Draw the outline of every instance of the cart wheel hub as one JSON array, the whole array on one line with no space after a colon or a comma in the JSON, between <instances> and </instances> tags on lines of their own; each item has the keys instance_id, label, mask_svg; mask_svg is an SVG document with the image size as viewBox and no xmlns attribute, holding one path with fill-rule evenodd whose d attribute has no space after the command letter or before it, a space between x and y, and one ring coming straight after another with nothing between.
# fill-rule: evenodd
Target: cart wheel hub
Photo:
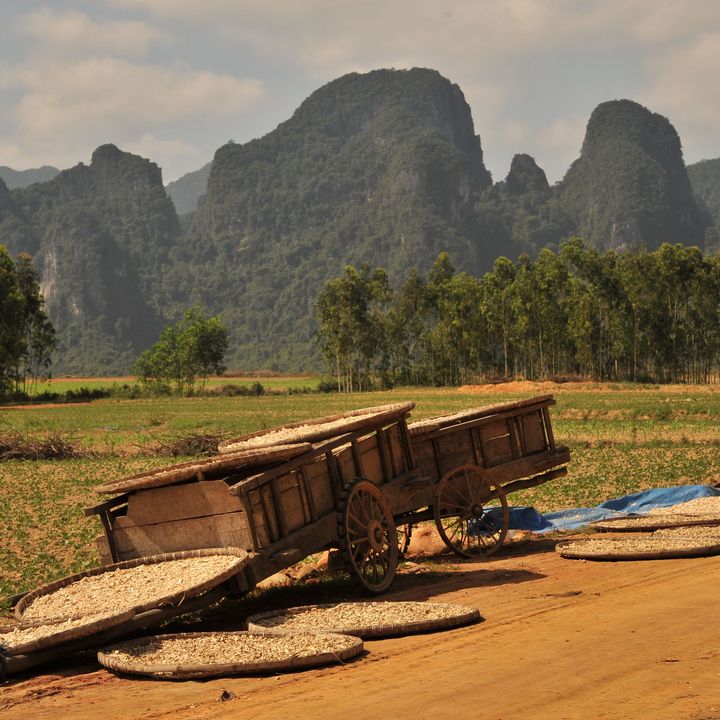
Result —
<instances>
[{"instance_id":1,"label":"cart wheel hub","mask_svg":"<svg viewBox=\"0 0 720 720\"><path fill-rule=\"evenodd\" d=\"M481 517L483 514L483 509L482 505L477 504L473 504L472 508L471 509L471 515L474 517Z\"/></svg>"},{"instance_id":2,"label":"cart wheel hub","mask_svg":"<svg viewBox=\"0 0 720 720\"><path fill-rule=\"evenodd\" d=\"M384 543L384 531L381 523L377 520L372 520L368 526L368 536L371 549L377 552L383 551Z\"/></svg>"}]
</instances>

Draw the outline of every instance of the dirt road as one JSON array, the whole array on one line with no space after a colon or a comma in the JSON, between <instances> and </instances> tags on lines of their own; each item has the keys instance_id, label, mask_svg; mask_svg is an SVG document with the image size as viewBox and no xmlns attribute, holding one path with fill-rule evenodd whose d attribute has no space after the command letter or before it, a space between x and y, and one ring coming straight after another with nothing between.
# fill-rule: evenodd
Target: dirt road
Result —
<instances>
[{"instance_id":1,"label":"dirt road","mask_svg":"<svg viewBox=\"0 0 720 720\"><path fill-rule=\"evenodd\" d=\"M91 665L57 669L0 686L0 717L4 720L73 720L79 718L170 718L182 720L333 718L368 720L372 718L424 719L597 718L720 718L720 623L717 619L720 594L720 557L667 561L600 563L562 560L546 543L532 543L489 562L434 564L435 574L402 576L384 599L425 599L477 605L485 619L481 624L444 633L366 642L367 656L347 665L273 677L223 679L200 682L166 682L120 678Z\"/></svg>"}]
</instances>

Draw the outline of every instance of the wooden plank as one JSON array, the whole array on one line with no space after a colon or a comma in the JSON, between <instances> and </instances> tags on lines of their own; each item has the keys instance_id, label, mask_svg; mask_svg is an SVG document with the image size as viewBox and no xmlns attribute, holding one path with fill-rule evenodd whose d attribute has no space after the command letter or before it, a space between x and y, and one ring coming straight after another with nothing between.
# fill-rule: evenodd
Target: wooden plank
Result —
<instances>
[{"instance_id":1,"label":"wooden plank","mask_svg":"<svg viewBox=\"0 0 720 720\"><path fill-rule=\"evenodd\" d=\"M379 429L376 435L378 452L380 461L382 467L383 481L387 482L392 479L391 462L388 454L387 443L387 433L385 429Z\"/></svg>"},{"instance_id":2,"label":"wooden plank","mask_svg":"<svg viewBox=\"0 0 720 720\"><path fill-rule=\"evenodd\" d=\"M388 438L390 442L390 447L393 469L393 475L397 476L401 474L406 470L406 466L404 450L402 446L402 441L398 425L394 424L388 428Z\"/></svg>"},{"instance_id":3,"label":"wooden plank","mask_svg":"<svg viewBox=\"0 0 720 720\"><path fill-rule=\"evenodd\" d=\"M353 439L351 443L351 451L354 467L354 477L360 477L364 476L364 469L361 454L358 445L357 440Z\"/></svg>"},{"instance_id":4,"label":"wooden plank","mask_svg":"<svg viewBox=\"0 0 720 720\"><path fill-rule=\"evenodd\" d=\"M108 540L108 537L104 534L96 536L95 540L99 558L100 565L105 566L114 563L112 554Z\"/></svg>"},{"instance_id":5,"label":"wooden plank","mask_svg":"<svg viewBox=\"0 0 720 720\"><path fill-rule=\"evenodd\" d=\"M474 450L470 433L468 430L456 434L443 436L436 439L438 457L440 458L442 465L442 475L455 468L462 465L475 464Z\"/></svg>"},{"instance_id":6,"label":"wooden plank","mask_svg":"<svg viewBox=\"0 0 720 720\"><path fill-rule=\"evenodd\" d=\"M315 508L315 519L321 517L335 508L337 501L336 495L337 489L337 482L334 475L329 470L334 470L335 464L335 460L330 453L330 457L304 466L303 470L308 480L308 484L312 487L312 491Z\"/></svg>"},{"instance_id":7,"label":"wooden plank","mask_svg":"<svg viewBox=\"0 0 720 720\"><path fill-rule=\"evenodd\" d=\"M351 445L334 453L341 488L356 477L356 466Z\"/></svg>"},{"instance_id":8,"label":"wooden plank","mask_svg":"<svg viewBox=\"0 0 720 720\"><path fill-rule=\"evenodd\" d=\"M379 485L385 482L385 475L381 453L378 443L378 438L377 434L373 434L372 436L365 438L358 443L358 447L360 454L360 459L363 470L363 476L377 485Z\"/></svg>"},{"instance_id":9,"label":"wooden plank","mask_svg":"<svg viewBox=\"0 0 720 720\"><path fill-rule=\"evenodd\" d=\"M503 483L520 478L526 478L557 466L567 463L571 457L567 447L558 447L556 450L530 456L495 467L486 469L488 479L495 482Z\"/></svg>"},{"instance_id":10,"label":"wooden plank","mask_svg":"<svg viewBox=\"0 0 720 720\"><path fill-rule=\"evenodd\" d=\"M544 420L545 430L547 437L548 445L550 449L555 449L555 441L550 419L549 410L546 406L542 410Z\"/></svg>"},{"instance_id":11,"label":"wooden plank","mask_svg":"<svg viewBox=\"0 0 720 720\"><path fill-rule=\"evenodd\" d=\"M113 536L121 560L143 557L162 553L216 547L238 547L242 549L252 549L252 540L247 526L245 513L239 512L210 517L187 519L147 525L122 527L113 530Z\"/></svg>"},{"instance_id":12,"label":"wooden plank","mask_svg":"<svg viewBox=\"0 0 720 720\"><path fill-rule=\"evenodd\" d=\"M84 515L88 517L94 514L98 514L104 511L109 511L127 502L130 496L129 492L118 496L97 505L84 509Z\"/></svg>"},{"instance_id":13,"label":"wooden plank","mask_svg":"<svg viewBox=\"0 0 720 720\"><path fill-rule=\"evenodd\" d=\"M542 451L547 448L545 431L543 425L543 418L542 411L537 411L521 416L521 420L522 434L524 439L526 454L530 454Z\"/></svg>"},{"instance_id":14,"label":"wooden plank","mask_svg":"<svg viewBox=\"0 0 720 720\"><path fill-rule=\"evenodd\" d=\"M492 467L506 463L515 459L509 427L509 419L505 419L483 426L481 430L481 436L484 440L485 456L487 467Z\"/></svg>"},{"instance_id":15,"label":"wooden plank","mask_svg":"<svg viewBox=\"0 0 720 720\"><path fill-rule=\"evenodd\" d=\"M317 519L317 514L314 501L312 483L308 482L304 465L298 469L298 478L301 488L301 493L303 500L303 509L306 514L306 522L311 522Z\"/></svg>"},{"instance_id":16,"label":"wooden plank","mask_svg":"<svg viewBox=\"0 0 720 720\"><path fill-rule=\"evenodd\" d=\"M516 459L525 455L521 443L519 432L517 415L508 419L508 425L511 448L513 458Z\"/></svg>"},{"instance_id":17,"label":"wooden plank","mask_svg":"<svg viewBox=\"0 0 720 720\"><path fill-rule=\"evenodd\" d=\"M271 500L271 511L277 523L279 536L283 537L288 534L288 517L282 502L280 484L286 487L289 480L288 476L274 478L268 484L270 491L269 497Z\"/></svg>"},{"instance_id":18,"label":"wooden plank","mask_svg":"<svg viewBox=\"0 0 720 720\"><path fill-rule=\"evenodd\" d=\"M287 486L279 493L277 511L278 517L283 519L282 532L283 537L307 524L303 501L299 484L296 483L292 486Z\"/></svg>"},{"instance_id":19,"label":"wooden plank","mask_svg":"<svg viewBox=\"0 0 720 720\"><path fill-rule=\"evenodd\" d=\"M163 487L139 491L130 496L128 503L127 517L136 525L155 523L241 511L243 507L239 498L228 493L228 485L222 480L212 480L201 482L194 482L181 485Z\"/></svg>"},{"instance_id":20,"label":"wooden plank","mask_svg":"<svg viewBox=\"0 0 720 720\"><path fill-rule=\"evenodd\" d=\"M259 495L264 519L270 542L273 542L281 536L279 530L275 506L273 500L271 490L269 485L264 485L259 488Z\"/></svg>"},{"instance_id":21,"label":"wooden plank","mask_svg":"<svg viewBox=\"0 0 720 720\"><path fill-rule=\"evenodd\" d=\"M530 488L567 475L568 471L567 467L561 467L530 478L514 480L503 485L503 490L508 494L520 490Z\"/></svg>"}]
</instances>

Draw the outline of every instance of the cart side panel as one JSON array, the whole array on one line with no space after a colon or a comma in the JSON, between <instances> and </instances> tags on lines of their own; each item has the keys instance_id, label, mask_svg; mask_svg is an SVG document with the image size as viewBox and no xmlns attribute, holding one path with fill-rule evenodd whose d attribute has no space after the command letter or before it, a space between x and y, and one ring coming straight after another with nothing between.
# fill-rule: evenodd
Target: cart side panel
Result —
<instances>
[{"instance_id":1,"label":"cart side panel","mask_svg":"<svg viewBox=\"0 0 720 720\"><path fill-rule=\"evenodd\" d=\"M452 469L459 466L469 464L476 464L476 461L471 432L466 430L462 432L453 433L438 437L436 441L437 452L439 460L440 470L440 477Z\"/></svg>"},{"instance_id":2,"label":"cart side panel","mask_svg":"<svg viewBox=\"0 0 720 720\"><path fill-rule=\"evenodd\" d=\"M129 496L126 509L121 508L111 520L109 531L119 561L163 553L226 546L233 546L248 549L253 547L248 522L241 501L227 494L227 484L221 479L137 491ZM97 540L100 558L103 565L113 561L107 535Z\"/></svg>"},{"instance_id":3,"label":"cart side panel","mask_svg":"<svg viewBox=\"0 0 720 720\"><path fill-rule=\"evenodd\" d=\"M382 484L386 480L383 469L383 464L378 443L377 433L370 436L359 441L358 444L363 472L363 477L378 485Z\"/></svg>"},{"instance_id":4,"label":"cart side panel","mask_svg":"<svg viewBox=\"0 0 720 720\"><path fill-rule=\"evenodd\" d=\"M351 446L346 446L335 452L340 480L341 486L349 482L356 477L361 474L356 467L355 460Z\"/></svg>"},{"instance_id":5,"label":"cart side panel","mask_svg":"<svg viewBox=\"0 0 720 720\"><path fill-rule=\"evenodd\" d=\"M526 453L530 454L543 451L547 449L547 443L543 419L543 415L542 410L538 410L524 415L520 418Z\"/></svg>"},{"instance_id":6,"label":"cart side panel","mask_svg":"<svg viewBox=\"0 0 720 720\"><path fill-rule=\"evenodd\" d=\"M252 511L251 516L257 539L257 549L264 548L311 524L334 510L334 502L330 475L323 455L272 479L247 491L247 498ZM308 493L313 494L310 499Z\"/></svg>"},{"instance_id":7,"label":"cart side panel","mask_svg":"<svg viewBox=\"0 0 720 720\"><path fill-rule=\"evenodd\" d=\"M299 471L295 471L281 477L276 481L277 493L277 499L285 525L285 534L293 532L311 521L307 503L300 480Z\"/></svg>"},{"instance_id":8,"label":"cart side panel","mask_svg":"<svg viewBox=\"0 0 720 720\"><path fill-rule=\"evenodd\" d=\"M418 467L422 468L424 474L433 477L436 483L442 475L442 470L440 466L442 462L441 458L436 458L436 454L434 448L432 439L426 436L412 437L412 447L415 460Z\"/></svg>"},{"instance_id":9,"label":"cart side panel","mask_svg":"<svg viewBox=\"0 0 720 720\"><path fill-rule=\"evenodd\" d=\"M504 418L495 422L485 424L478 428L484 455L486 467L492 467L506 463L520 456L519 450L515 445L511 427L514 418Z\"/></svg>"},{"instance_id":10,"label":"cart side panel","mask_svg":"<svg viewBox=\"0 0 720 720\"><path fill-rule=\"evenodd\" d=\"M329 478L327 464L324 456L314 462L304 465L303 468L308 486L308 490L312 495L312 500L314 504L316 515L320 517L334 510L334 498L331 485Z\"/></svg>"},{"instance_id":11,"label":"cart side panel","mask_svg":"<svg viewBox=\"0 0 720 720\"><path fill-rule=\"evenodd\" d=\"M391 468L392 477L398 477L410 470L407 463L403 445L402 431L399 424L396 423L386 429L385 434L386 445L388 452Z\"/></svg>"},{"instance_id":12,"label":"cart side panel","mask_svg":"<svg viewBox=\"0 0 720 720\"><path fill-rule=\"evenodd\" d=\"M264 547L277 540L280 536L270 487L267 485L262 485L250 491L247 494L249 504L251 509L251 520L255 529L258 545L258 547Z\"/></svg>"}]
</instances>

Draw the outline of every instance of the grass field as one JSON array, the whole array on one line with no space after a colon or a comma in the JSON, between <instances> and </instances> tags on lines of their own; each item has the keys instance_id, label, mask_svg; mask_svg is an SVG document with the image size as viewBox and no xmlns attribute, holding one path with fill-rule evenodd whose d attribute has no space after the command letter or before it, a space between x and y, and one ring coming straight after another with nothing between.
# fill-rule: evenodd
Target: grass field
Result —
<instances>
[{"instance_id":1,"label":"grass field","mask_svg":"<svg viewBox=\"0 0 720 720\"><path fill-rule=\"evenodd\" d=\"M295 389L307 388L315 390L322 378L316 375L281 376L267 375L243 375L239 376L209 377L205 385L208 390L231 384L235 385L250 386L259 382L268 391L284 391L290 388ZM123 377L87 378L52 378L32 386L29 390L29 395L34 396L45 392L64 393L69 390L77 391L82 388L95 389L115 389L127 385L131 385L137 382L136 378L132 376Z\"/></svg>"},{"instance_id":2,"label":"grass field","mask_svg":"<svg viewBox=\"0 0 720 720\"><path fill-rule=\"evenodd\" d=\"M411 399L416 402L413 420L468 408L553 392L558 403L551 412L557 443L569 445L573 456L568 477L511 496L512 505L532 504L542 511L597 504L609 498L650 487L720 481L720 388L704 387L509 383L505 385L455 389L407 388L384 392L349 395L305 394L250 397L176 398L125 400L102 400L87 404L0 408L0 434L15 430L31 438L61 432L95 456L82 459L45 461L7 460L0 463L0 597L97 564L94 537L101 532L98 520L83 517L82 509L99 501L92 486L119 477L184 459L153 456L151 450L161 441L199 432L229 437L286 422L358 408Z\"/></svg>"}]
</instances>

